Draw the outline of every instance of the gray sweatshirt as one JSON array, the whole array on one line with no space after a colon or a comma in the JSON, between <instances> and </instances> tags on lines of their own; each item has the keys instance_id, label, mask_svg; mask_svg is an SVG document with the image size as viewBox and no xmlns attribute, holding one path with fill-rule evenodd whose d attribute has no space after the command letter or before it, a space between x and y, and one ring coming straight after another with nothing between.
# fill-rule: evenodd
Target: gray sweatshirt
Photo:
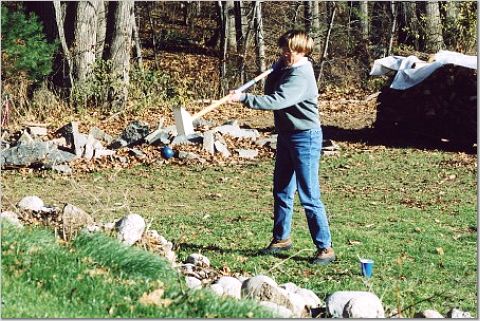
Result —
<instances>
[{"instance_id":1,"label":"gray sweatshirt","mask_svg":"<svg viewBox=\"0 0 480 321\"><path fill-rule=\"evenodd\" d=\"M279 68L271 73L266 80L265 89L265 95L241 94L240 101L250 108L261 110L274 110L274 117L275 127L278 132L315 129L320 128L318 109L317 103L318 91L312 65L305 56L299 63L295 64L291 67Z\"/></svg>"}]
</instances>

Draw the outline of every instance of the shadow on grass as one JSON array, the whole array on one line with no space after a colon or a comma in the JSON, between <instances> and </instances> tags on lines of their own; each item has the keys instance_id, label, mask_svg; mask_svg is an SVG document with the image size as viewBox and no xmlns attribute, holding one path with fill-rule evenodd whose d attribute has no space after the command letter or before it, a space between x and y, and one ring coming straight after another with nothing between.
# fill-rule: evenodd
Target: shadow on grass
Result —
<instances>
[{"instance_id":1,"label":"shadow on grass","mask_svg":"<svg viewBox=\"0 0 480 321\"><path fill-rule=\"evenodd\" d=\"M260 249L239 249L223 248L216 245L201 245L189 243L179 243L175 245L176 249L199 251L201 252L206 251L211 251L216 252L220 254L236 254L244 256L253 257L268 257L269 255L265 255L260 253ZM294 250L290 250L287 252L270 255L280 259L289 259L298 262L310 262L313 254L308 255L300 254L296 255ZM313 253L313 249L311 252Z\"/></svg>"}]
</instances>

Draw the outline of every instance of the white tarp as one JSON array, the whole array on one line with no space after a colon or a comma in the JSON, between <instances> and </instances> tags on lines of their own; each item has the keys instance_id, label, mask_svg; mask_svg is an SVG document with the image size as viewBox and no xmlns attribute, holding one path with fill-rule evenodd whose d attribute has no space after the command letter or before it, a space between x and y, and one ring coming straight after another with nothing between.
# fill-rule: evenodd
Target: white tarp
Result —
<instances>
[{"instance_id":1,"label":"white tarp","mask_svg":"<svg viewBox=\"0 0 480 321\"><path fill-rule=\"evenodd\" d=\"M401 56L391 56L375 60L371 70L370 75L375 76L383 75L390 71L397 71L390 88L401 90L407 89L420 83L436 70L445 64L452 64L472 69L477 69L477 56L472 56L454 52L440 50L435 56L435 61L429 63L421 60L414 56L403 57Z\"/></svg>"}]
</instances>

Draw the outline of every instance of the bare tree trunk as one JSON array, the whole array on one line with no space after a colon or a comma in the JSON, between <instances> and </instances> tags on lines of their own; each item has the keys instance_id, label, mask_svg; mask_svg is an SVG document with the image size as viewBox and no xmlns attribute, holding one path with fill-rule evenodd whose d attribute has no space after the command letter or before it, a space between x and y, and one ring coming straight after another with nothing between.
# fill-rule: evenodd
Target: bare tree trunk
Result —
<instances>
[{"instance_id":1,"label":"bare tree trunk","mask_svg":"<svg viewBox=\"0 0 480 321\"><path fill-rule=\"evenodd\" d=\"M230 0L225 2L224 8L227 27L227 32L228 50L232 52L236 52L237 48L236 34L235 21L235 16L234 1Z\"/></svg>"},{"instance_id":2,"label":"bare tree trunk","mask_svg":"<svg viewBox=\"0 0 480 321\"><path fill-rule=\"evenodd\" d=\"M74 56L73 63L74 61L74 76L76 77L77 83L81 86L86 80L87 76L92 71L95 60L96 32L97 28L97 1L79 1L77 5L77 12L75 24L75 30L74 35L75 39Z\"/></svg>"},{"instance_id":3,"label":"bare tree trunk","mask_svg":"<svg viewBox=\"0 0 480 321\"><path fill-rule=\"evenodd\" d=\"M312 36L315 41L319 55L320 55L322 47L321 45L320 38L321 25L320 20L320 9L319 0L315 0L313 3L313 9L312 7L313 13L313 25Z\"/></svg>"},{"instance_id":4,"label":"bare tree trunk","mask_svg":"<svg viewBox=\"0 0 480 321\"><path fill-rule=\"evenodd\" d=\"M319 88L321 87L321 82L323 75L323 70L325 62L328 52L329 41L334 22L336 11L336 3L334 2L331 4L333 5L333 9L331 14L330 19L329 25L323 48L319 62L320 64L320 68L317 79L317 83Z\"/></svg>"},{"instance_id":5,"label":"bare tree trunk","mask_svg":"<svg viewBox=\"0 0 480 321\"><path fill-rule=\"evenodd\" d=\"M439 5L438 1L427 1L426 6L426 51L431 53L435 53L444 47L444 42L442 34L442 22L441 24Z\"/></svg>"},{"instance_id":6,"label":"bare tree trunk","mask_svg":"<svg viewBox=\"0 0 480 321\"><path fill-rule=\"evenodd\" d=\"M457 43L457 35L458 29L456 24L458 13L457 3L453 1L448 1L444 3L445 13L445 23L443 24L444 38L445 44L450 47L449 49L455 50Z\"/></svg>"},{"instance_id":7,"label":"bare tree trunk","mask_svg":"<svg viewBox=\"0 0 480 321\"><path fill-rule=\"evenodd\" d=\"M96 52L95 54L96 58L97 59L101 59L103 56L104 49L105 45L106 27L107 23L106 6L105 1L101 0L99 0L98 3L97 26Z\"/></svg>"},{"instance_id":8,"label":"bare tree trunk","mask_svg":"<svg viewBox=\"0 0 480 321\"><path fill-rule=\"evenodd\" d=\"M220 33L220 47L221 51L220 62L220 73L219 92L220 96L223 96L227 87L226 78L227 70L226 57L227 59L228 36L228 28L227 13L224 6L221 1L216 1L219 8L220 26L221 24Z\"/></svg>"},{"instance_id":9,"label":"bare tree trunk","mask_svg":"<svg viewBox=\"0 0 480 321\"><path fill-rule=\"evenodd\" d=\"M417 6L415 2L402 2L404 14L403 22L404 28L399 28L400 32L402 29L407 31L403 31L403 36L399 40L403 43L409 43L413 44L415 50L420 50L419 43L420 24L417 15Z\"/></svg>"},{"instance_id":10,"label":"bare tree trunk","mask_svg":"<svg viewBox=\"0 0 480 321\"><path fill-rule=\"evenodd\" d=\"M396 33L395 34L397 23L397 15L396 2L392 0L391 5L392 21L392 25L390 34L390 38L388 48L386 53L388 56L391 55L394 41Z\"/></svg>"},{"instance_id":11,"label":"bare tree trunk","mask_svg":"<svg viewBox=\"0 0 480 321\"><path fill-rule=\"evenodd\" d=\"M360 1L360 24L361 28L362 40L367 41L368 43L369 35L369 18L368 5L368 1Z\"/></svg>"},{"instance_id":12,"label":"bare tree trunk","mask_svg":"<svg viewBox=\"0 0 480 321\"><path fill-rule=\"evenodd\" d=\"M310 35L312 35L313 17L313 5L311 0L309 1L303 1L304 9L304 10L305 32Z\"/></svg>"},{"instance_id":13,"label":"bare tree trunk","mask_svg":"<svg viewBox=\"0 0 480 321\"><path fill-rule=\"evenodd\" d=\"M64 26L64 15L62 12L60 1L53 1L59 38L61 45L67 64L70 83L70 99L74 86L75 88L75 84L72 72L73 71L71 54L66 41Z\"/></svg>"},{"instance_id":14,"label":"bare tree trunk","mask_svg":"<svg viewBox=\"0 0 480 321\"><path fill-rule=\"evenodd\" d=\"M265 48L263 32L263 18L261 5L261 1L255 1L256 10L255 11L256 15L254 20L255 40L257 55L257 65L259 69L259 73L260 73L266 70L265 52ZM262 80L262 85L264 85L265 79Z\"/></svg>"},{"instance_id":15,"label":"bare tree trunk","mask_svg":"<svg viewBox=\"0 0 480 321\"><path fill-rule=\"evenodd\" d=\"M153 19L152 14L153 7L152 2L147 2L147 10L148 14L149 24L151 31L151 37L153 49L154 61L156 67L158 70L159 64L158 66L157 53L157 43L156 39L157 39L155 27Z\"/></svg>"},{"instance_id":16,"label":"bare tree trunk","mask_svg":"<svg viewBox=\"0 0 480 321\"><path fill-rule=\"evenodd\" d=\"M134 2L130 0L126 1L111 2L110 4L112 7L114 20L113 23L113 29L112 40L110 48L109 57L112 61L112 73L117 76L121 84L120 88L111 88L111 95L113 100L112 105L114 108L125 107L128 96L129 75L130 67L130 51L132 47L133 14Z\"/></svg>"},{"instance_id":17,"label":"bare tree trunk","mask_svg":"<svg viewBox=\"0 0 480 321\"><path fill-rule=\"evenodd\" d=\"M132 10L133 30L133 38L135 46L136 59L139 67L141 68L139 69L143 69L143 61L141 49L141 42L140 40L138 28L134 10Z\"/></svg>"}]
</instances>

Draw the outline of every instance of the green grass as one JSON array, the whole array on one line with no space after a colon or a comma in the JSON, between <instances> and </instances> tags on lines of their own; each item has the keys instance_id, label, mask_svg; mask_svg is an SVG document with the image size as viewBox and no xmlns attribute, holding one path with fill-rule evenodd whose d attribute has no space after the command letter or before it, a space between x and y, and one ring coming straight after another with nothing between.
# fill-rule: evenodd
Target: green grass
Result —
<instances>
[{"instance_id":1,"label":"green grass","mask_svg":"<svg viewBox=\"0 0 480 321\"><path fill-rule=\"evenodd\" d=\"M280 283L293 282L300 286L311 289L321 298L339 290L371 290L381 297L387 309L402 308L405 316L412 317L415 312L432 308L444 314L453 306L477 315L477 273L476 156L448 152L382 148L368 149L356 144L356 149L346 148L337 156L323 158L320 175L323 197L330 219L333 240L338 259L336 263L323 267L311 265L308 261L314 251L303 212L297 198L292 229L294 248L284 255L276 257L255 255L258 249L268 244L271 237L272 213L271 178L274 161L264 161L257 164L216 167L182 167L169 164L158 166L140 166L126 170L112 170L66 177L49 172L24 174L9 172L3 175L3 203L5 208L27 195L38 195L48 204L69 202L86 210L98 221L112 221L121 217L129 210L145 217L150 224L169 240L174 242L180 260L194 252L204 253L216 268L229 267L231 271L252 275L262 273L270 275ZM358 257L375 259L374 276L368 281L359 276ZM111 266L107 259L104 264Z\"/></svg>"},{"instance_id":2,"label":"green grass","mask_svg":"<svg viewBox=\"0 0 480 321\"><path fill-rule=\"evenodd\" d=\"M231 299L220 299L205 290L197 291L188 291L184 282L182 276L170 268L164 259L139 249L124 246L114 239L101 235L81 235L70 245L59 245L51 231L28 228L20 230L7 226L3 226L2 241L2 318L142 318L146 317L153 318L172 317L176 318L227 317L271 317L264 310L246 301L238 302ZM149 293L160 287L165 290L164 298L172 300L170 305L163 307L156 307L152 305L142 305L138 301L144 293Z\"/></svg>"}]
</instances>

